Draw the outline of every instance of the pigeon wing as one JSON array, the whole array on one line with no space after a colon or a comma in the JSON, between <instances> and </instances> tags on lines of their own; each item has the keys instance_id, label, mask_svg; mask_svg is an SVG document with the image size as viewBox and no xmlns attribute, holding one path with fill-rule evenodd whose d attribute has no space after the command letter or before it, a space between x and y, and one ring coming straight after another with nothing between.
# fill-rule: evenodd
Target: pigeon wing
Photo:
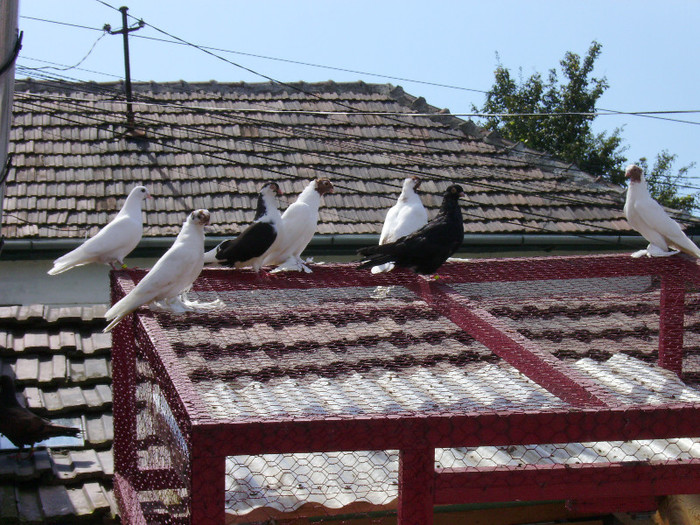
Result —
<instances>
[{"instance_id":1,"label":"pigeon wing","mask_svg":"<svg viewBox=\"0 0 700 525\"><path fill-rule=\"evenodd\" d=\"M142 230L141 224L126 215L117 217L103 228L94 236L72 251L56 260L52 269L49 274L56 275L74 267L84 265L92 262L116 260L123 258L135 248L141 238Z\"/></svg>"},{"instance_id":2,"label":"pigeon wing","mask_svg":"<svg viewBox=\"0 0 700 525\"><path fill-rule=\"evenodd\" d=\"M105 332L111 330L121 319L141 306L176 295L190 286L201 270L203 262L203 253L193 249L186 243L176 242L174 246L160 258L154 266L129 294L112 306L105 315L105 319L113 321L105 328Z\"/></svg>"},{"instance_id":3,"label":"pigeon wing","mask_svg":"<svg viewBox=\"0 0 700 525\"><path fill-rule=\"evenodd\" d=\"M265 221L250 224L239 236L234 239L225 241L218 246L216 253L216 259L219 261L226 261L230 263L243 262L261 256L271 247L277 236L276 228L269 222Z\"/></svg>"},{"instance_id":4,"label":"pigeon wing","mask_svg":"<svg viewBox=\"0 0 700 525\"><path fill-rule=\"evenodd\" d=\"M669 245L688 253L700 257L700 251L696 245L686 236L679 224L670 217L659 203L652 199L648 198L638 202L634 203L635 218L631 221L632 226L640 231L644 235L645 230L651 230L656 232L664 238Z\"/></svg>"}]
</instances>

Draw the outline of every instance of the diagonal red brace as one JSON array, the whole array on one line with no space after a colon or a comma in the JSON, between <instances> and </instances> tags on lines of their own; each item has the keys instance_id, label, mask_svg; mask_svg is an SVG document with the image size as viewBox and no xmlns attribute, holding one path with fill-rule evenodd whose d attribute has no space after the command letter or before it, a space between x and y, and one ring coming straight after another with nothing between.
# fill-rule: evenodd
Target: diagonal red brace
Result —
<instances>
[{"instance_id":1,"label":"diagonal red brace","mask_svg":"<svg viewBox=\"0 0 700 525\"><path fill-rule=\"evenodd\" d=\"M539 385L569 404L581 407L601 407L617 405L615 399L605 390L566 365L484 309L479 307L445 284L420 280L416 290L428 304L492 351Z\"/></svg>"}]
</instances>

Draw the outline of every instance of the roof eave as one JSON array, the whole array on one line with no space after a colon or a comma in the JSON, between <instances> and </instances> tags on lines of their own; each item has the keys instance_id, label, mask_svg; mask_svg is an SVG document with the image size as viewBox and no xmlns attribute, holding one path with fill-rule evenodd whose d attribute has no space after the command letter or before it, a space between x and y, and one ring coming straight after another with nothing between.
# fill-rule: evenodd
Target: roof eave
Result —
<instances>
[{"instance_id":1,"label":"roof eave","mask_svg":"<svg viewBox=\"0 0 700 525\"><path fill-rule=\"evenodd\" d=\"M554 249L585 250L625 250L644 246L648 243L641 236L621 234L546 234L503 233L499 234L465 234L461 252L495 251L499 249L531 251L548 251ZM6 239L1 259L12 260L50 259L62 255L82 244L83 239L51 239L29 238L27 239ZM313 237L305 253L312 255L354 255L358 248L379 243L379 234L318 234ZM173 244L174 237L144 237L129 257L158 257ZM205 244L206 249L212 248L230 236L207 236ZM696 242L700 242L700 235L690 237Z\"/></svg>"}]
</instances>

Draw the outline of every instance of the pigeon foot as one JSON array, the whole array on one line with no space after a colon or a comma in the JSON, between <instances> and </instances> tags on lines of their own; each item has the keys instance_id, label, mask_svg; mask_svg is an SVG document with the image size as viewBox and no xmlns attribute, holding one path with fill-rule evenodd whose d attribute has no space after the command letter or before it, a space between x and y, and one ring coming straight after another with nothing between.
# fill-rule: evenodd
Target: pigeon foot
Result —
<instances>
[{"instance_id":1,"label":"pigeon foot","mask_svg":"<svg viewBox=\"0 0 700 525\"><path fill-rule=\"evenodd\" d=\"M675 255L681 252L677 250L665 250L655 245L650 244L647 249L648 255L650 257L667 257Z\"/></svg>"}]
</instances>

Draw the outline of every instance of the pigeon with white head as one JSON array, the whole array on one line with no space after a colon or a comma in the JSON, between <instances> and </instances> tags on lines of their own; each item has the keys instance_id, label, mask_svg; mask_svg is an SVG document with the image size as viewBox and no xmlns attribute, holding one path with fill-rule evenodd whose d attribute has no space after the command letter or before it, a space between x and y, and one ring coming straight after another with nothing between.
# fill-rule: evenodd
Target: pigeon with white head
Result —
<instances>
[{"instance_id":1,"label":"pigeon with white head","mask_svg":"<svg viewBox=\"0 0 700 525\"><path fill-rule=\"evenodd\" d=\"M204 227L210 222L210 214L208 210L199 209L190 213L174 243L135 287L124 297L110 308L105 315L106 320L110 322L104 331L108 332L125 317L141 306L156 303L167 304L174 301L180 306L182 305L180 296L189 289L202 271L204 262Z\"/></svg>"},{"instance_id":2,"label":"pigeon with white head","mask_svg":"<svg viewBox=\"0 0 700 525\"><path fill-rule=\"evenodd\" d=\"M660 204L651 197L642 169L638 166L633 164L626 168L625 176L629 181L624 209L624 213L630 226L638 232L650 243L646 250L641 250L632 254L633 258L645 255L652 257L676 255L679 251L700 258L700 250L685 234L678 223L671 218Z\"/></svg>"},{"instance_id":3,"label":"pigeon with white head","mask_svg":"<svg viewBox=\"0 0 700 525\"><path fill-rule=\"evenodd\" d=\"M124 266L124 259L138 244L141 239L143 230L142 221L142 204L145 199L152 198L145 186L136 186L130 193L121 209L114 219L101 229L98 233L70 252L55 260L52 269L48 271L48 275L56 275L76 267L95 262L99 263L108 264L115 268L115 264L120 267Z\"/></svg>"}]
</instances>

